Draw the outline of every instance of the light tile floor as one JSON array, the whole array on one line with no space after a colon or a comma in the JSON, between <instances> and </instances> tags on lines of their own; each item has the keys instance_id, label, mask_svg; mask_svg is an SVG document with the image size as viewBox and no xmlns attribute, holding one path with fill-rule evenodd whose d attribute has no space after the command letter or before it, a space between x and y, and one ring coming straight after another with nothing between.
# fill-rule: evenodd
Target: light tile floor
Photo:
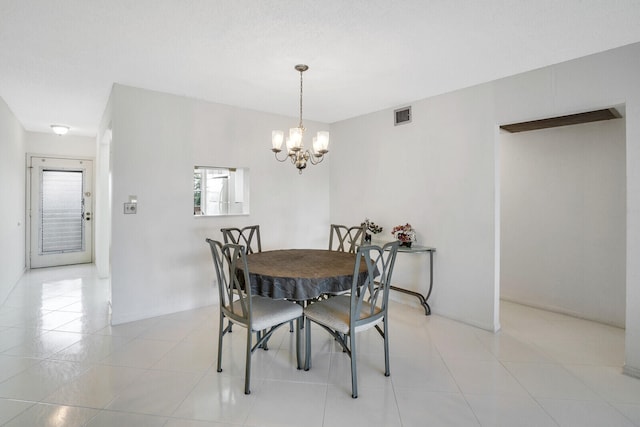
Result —
<instances>
[{"instance_id":1,"label":"light tile floor","mask_svg":"<svg viewBox=\"0 0 640 427\"><path fill-rule=\"evenodd\" d=\"M620 374L624 352L624 330L505 302L501 306L502 331L494 334L435 315L425 317L422 310L395 304L391 308L391 377L385 377L381 340L373 330L358 336L359 399L350 398L349 359L326 333L314 327L312 331L312 369L306 372L295 369L294 337L285 326L271 339L269 351L258 351L253 358L252 395L243 395L244 333L240 327L225 339L222 374L216 372L217 307L213 306L117 326L109 325L108 282L97 279L94 265L29 270L0 308L0 426L165 426L169 427L240 426L370 426L640 426L640 380Z\"/></svg>"}]
</instances>

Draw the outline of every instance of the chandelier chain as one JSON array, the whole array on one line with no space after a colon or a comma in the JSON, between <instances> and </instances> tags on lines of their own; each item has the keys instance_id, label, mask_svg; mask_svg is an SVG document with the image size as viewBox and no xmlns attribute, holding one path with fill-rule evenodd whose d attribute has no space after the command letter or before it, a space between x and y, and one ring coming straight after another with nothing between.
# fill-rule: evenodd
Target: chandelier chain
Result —
<instances>
[{"instance_id":1,"label":"chandelier chain","mask_svg":"<svg viewBox=\"0 0 640 427\"><path fill-rule=\"evenodd\" d=\"M303 71L300 71L300 112L299 110L300 115L299 128L303 130Z\"/></svg>"}]
</instances>

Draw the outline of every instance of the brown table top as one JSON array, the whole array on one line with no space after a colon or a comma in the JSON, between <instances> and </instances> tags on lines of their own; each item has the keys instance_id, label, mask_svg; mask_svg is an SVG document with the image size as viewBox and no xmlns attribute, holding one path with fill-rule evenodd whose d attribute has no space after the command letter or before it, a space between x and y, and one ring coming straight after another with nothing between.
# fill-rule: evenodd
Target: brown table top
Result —
<instances>
[{"instance_id":1,"label":"brown table top","mask_svg":"<svg viewBox=\"0 0 640 427\"><path fill-rule=\"evenodd\" d=\"M301 301L316 298L325 293L336 293L351 289L356 254L325 250L303 249L289 249L283 250L266 251L248 255L247 259L252 292L258 295L279 299L288 299ZM363 282L366 275L366 266L364 262L360 267L359 281Z\"/></svg>"}]
</instances>

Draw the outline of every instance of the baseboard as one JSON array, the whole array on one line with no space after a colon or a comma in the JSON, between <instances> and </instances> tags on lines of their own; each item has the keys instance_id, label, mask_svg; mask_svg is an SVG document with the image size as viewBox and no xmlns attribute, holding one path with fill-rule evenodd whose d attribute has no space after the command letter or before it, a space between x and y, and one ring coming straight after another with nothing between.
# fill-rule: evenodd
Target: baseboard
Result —
<instances>
[{"instance_id":1,"label":"baseboard","mask_svg":"<svg viewBox=\"0 0 640 427\"><path fill-rule=\"evenodd\" d=\"M509 295L501 295L500 299L506 301L533 308L551 312L569 316L585 320L601 323L606 325L624 329L626 324L620 324L614 321L592 317L560 307L532 302L525 299L515 298Z\"/></svg>"},{"instance_id":2,"label":"baseboard","mask_svg":"<svg viewBox=\"0 0 640 427\"><path fill-rule=\"evenodd\" d=\"M12 282L13 284L7 291L4 295L0 295L0 306L2 306L6 301L9 296L13 291L16 287L23 276L26 272L27 270L25 266L22 270Z\"/></svg>"},{"instance_id":3,"label":"baseboard","mask_svg":"<svg viewBox=\"0 0 640 427\"><path fill-rule=\"evenodd\" d=\"M197 302L198 304L179 306L156 307L156 309L142 312L128 313L114 313L112 309L111 301L109 301L109 305L111 313L111 325L115 326L136 321L144 320L173 314L185 311L194 310L202 307L206 307L213 304L212 298L203 299Z\"/></svg>"},{"instance_id":4,"label":"baseboard","mask_svg":"<svg viewBox=\"0 0 640 427\"><path fill-rule=\"evenodd\" d=\"M501 328L500 324L495 325L488 323L481 322L473 320L467 319L462 318L457 315L449 313L439 310L434 310L432 306L432 313L436 314L443 317L471 326L485 330L494 333L498 332Z\"/></svg>"},{"instance_id":5,"label":"baseboard","mask_svg":"<svg viewBox=\"0 0 640 427\"><path fill-rule=\"evenodd\" d=\"M623 373L627 375L632 377L639 378L640 380L640 368L632 367L626 364L623 368Z\"/></svg>"}]
</instances>

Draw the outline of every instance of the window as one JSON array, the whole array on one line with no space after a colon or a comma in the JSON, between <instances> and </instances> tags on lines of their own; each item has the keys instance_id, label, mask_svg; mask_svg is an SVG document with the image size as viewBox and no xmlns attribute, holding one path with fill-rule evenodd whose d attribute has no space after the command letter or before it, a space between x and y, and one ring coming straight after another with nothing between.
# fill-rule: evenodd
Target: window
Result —
<instances>
[{"instance_id":1,"label":"window","mask_svg":"<svg viewBox=\"0 0 640 427\"><path fill-rule=\"evenodd\" d=\"M195 166L193 182L194 206L194 216L216 216L249 214L249 170L245 168L238 168Z\"/></svg>"}]
</instances>

